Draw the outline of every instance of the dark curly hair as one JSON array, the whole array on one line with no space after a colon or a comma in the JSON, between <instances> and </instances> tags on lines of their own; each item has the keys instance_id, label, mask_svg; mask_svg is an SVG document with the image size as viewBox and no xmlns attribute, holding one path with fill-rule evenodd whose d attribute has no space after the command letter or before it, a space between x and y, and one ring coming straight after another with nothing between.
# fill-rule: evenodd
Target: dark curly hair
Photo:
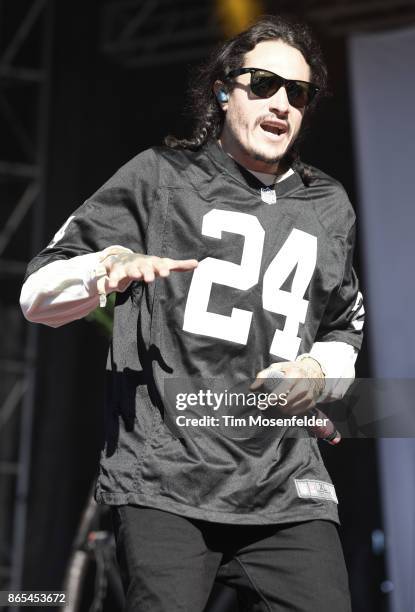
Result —
<instances>
[{"instance_id":1,"label":"dark curly hair","mask_svg":"<svg viewBox=\"0 0 415 612\"><path fill-rule=\"evenodd\" d=\"M172 148L183 148L196 150L209 141L217 140L221 134L225 114L218 102L213 90L214 81L226 82L226 74L231 70L241 67L245 55L261 42L271 40L280 40L300 51L310 67L311 73L311 81L320 89L307 109L303 119L307 119L319 100L327 92L327 69L319 46L307 25L296 21L289 17L265 15L246 30L219 46L206 63L198 68L192 82L189 92L191 114L194 118L194 127L191 137L187 139L179 139L170 135L165 138L165 144ZM309 184L312 179L311 169L301 162L297 148L292 146L284 159L299 172L305 184Z\"/></svg>"}]
</instances>

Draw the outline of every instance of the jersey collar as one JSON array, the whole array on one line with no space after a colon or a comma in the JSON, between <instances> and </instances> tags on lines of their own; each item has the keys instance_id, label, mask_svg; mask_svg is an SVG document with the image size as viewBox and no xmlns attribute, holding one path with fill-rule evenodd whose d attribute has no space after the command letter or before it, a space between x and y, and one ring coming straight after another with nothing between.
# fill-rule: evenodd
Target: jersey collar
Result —
<instances>
[{"instance_id":1,"label":"jersey collar","mask_svg":"<svg viewBox=\"0 0 415 612\"><path fill-rule=\"evenodd\" d=\"M271 174L253 171L247 168L248 171L250 172L260 181L267 187L274 187L276 183L280 182L286 179L294 173L294 170L290 167L285 173L280 175L276 180L275 175Z\"/></svg>"},{"instance_id":2,"label":"jersey collar","mask_svg":"<svg viewBox=\"0 0 415 612\"><path fill-rule=\"evenodd\" d=\"M258 193L258 189L264 188L264 183L259 180L254 174L233 160L230 156L225 153L218 143L212 141L206 145L206 149L209 156L221 172L226 172L233 176L238 182L242 182L246 186ZM291 175L286 178L279 181L275 184L275 189L277 197L283 196L295 190L299 187L303 185L302 179L295 170Z\"/></svg>"}]
</instances>

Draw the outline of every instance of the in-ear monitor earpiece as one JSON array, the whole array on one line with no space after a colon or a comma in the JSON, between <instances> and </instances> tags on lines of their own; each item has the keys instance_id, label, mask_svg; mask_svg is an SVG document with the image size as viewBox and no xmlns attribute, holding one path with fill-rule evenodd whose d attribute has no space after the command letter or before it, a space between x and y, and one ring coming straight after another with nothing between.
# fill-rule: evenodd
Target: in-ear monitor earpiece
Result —
<instances>
[{"instance_id":1,"label":"in-ear monitor earpiece","mask_svg":"<svg viewBox=\"0 0 415 612\"><path fill-rule=\"evenodd\" d=\"M224 89L220 89L217 93L217 98L220 103L224 103L228 102L229 98L228 94L227 93Z\"/></svg>"}]
</instances>

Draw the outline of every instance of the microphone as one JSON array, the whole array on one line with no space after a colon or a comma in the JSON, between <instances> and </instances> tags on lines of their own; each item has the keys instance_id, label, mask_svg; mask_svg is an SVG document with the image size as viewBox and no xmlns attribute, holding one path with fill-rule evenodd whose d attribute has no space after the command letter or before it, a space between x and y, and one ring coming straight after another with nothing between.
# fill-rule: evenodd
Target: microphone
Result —
<instances>
[{"instance_id":1,"label":"microphone","mask_svg":"<svg viewBox=\"0 0 415 612\"><path fill-rule=\"evenodd\" d=\"M341 434L336 428L333 422L328 418L326 414L319 409L314 407L307 411L306 415L314 416L318 419L325 419L326 423L325 425L317 426L309 426L308 429L318 438L323 440L331 445L337 445L341 440Z\"/></svg>"}]
</instances>

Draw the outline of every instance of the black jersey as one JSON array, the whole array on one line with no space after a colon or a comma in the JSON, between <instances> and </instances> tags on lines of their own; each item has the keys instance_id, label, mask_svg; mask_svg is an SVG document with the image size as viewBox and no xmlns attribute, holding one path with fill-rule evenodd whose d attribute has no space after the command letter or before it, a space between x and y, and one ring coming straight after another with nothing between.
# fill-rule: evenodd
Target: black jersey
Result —
<instances>
[{"instance_id":1,"label":"black jersey","mask_svg":"<svg viewBox=\"0 0 415 612\"><path fill-rule=\"evenodd\" d=\"M106 407L106 442L102 454L96 493L98 501L113 504L140 504L210 521L262 524L323 518L337 520L336 497L313 436L289 428L255 427L246 429L218 426L177 427L177 416L188 412L172 398L219 384L222 391L247 389L258 371L277 361L294 360L298 354L310 351L314 342L339 341L361 348L361 330L354 322L358 292L357 280L352 267L355 215L341 184L316 169L310 186L305 186L297 172L276 185L277 202L271 205L262 199L259 183L213 143L196 152L158 147L141 153L123 167L70 217L58 239L30 262L27 275L52 261L98 251L117 243L136 252L178 259L196 258L200 263L196 271L175 273L151 283L134 282L125 293L117 294L112 342L108 359L108 385ZM200 416L218 416L199 397L192 405ZM232 408L232 416L238 416L238 409Z\"/></svg>"}]
</instances>

